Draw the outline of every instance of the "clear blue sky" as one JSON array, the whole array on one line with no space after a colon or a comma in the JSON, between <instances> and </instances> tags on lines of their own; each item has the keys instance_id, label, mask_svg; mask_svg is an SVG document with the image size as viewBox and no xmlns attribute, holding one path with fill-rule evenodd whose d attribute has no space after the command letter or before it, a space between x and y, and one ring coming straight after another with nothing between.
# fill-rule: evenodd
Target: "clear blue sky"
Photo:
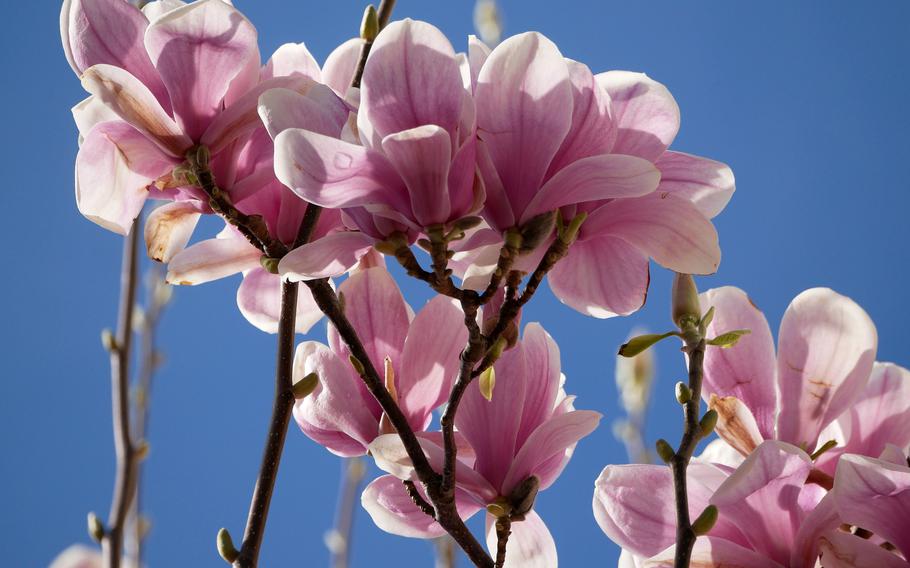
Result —
<instances>
[{"instance_id":1,"label":"clear blue sky","mask_svg":"<svg viewBox=\"0 0 910 568\"><path fill-rule=\"evenodd\" d=\"M880 334L879 359L910 365L908 280L910 81L908 74L910 4L900 1L642 2L503 0L507 34L537 29L556 41L566 56L583 61L594 70L642 70L669 86L682 108L683 124L673 148L725 161L733 166L739 190L717 222L724 256L718 275L700 280L702 288L731 284L747 289L775 328L788 301L804 288L825 284L854 298L872 315ZM108 510L114 467L110 428L108 362L98 340L100 329L114 324L120 239L81 218L74 205L72 173L77 144L68 109L85 96L63 57L58 38L58 1L24 2L7 11L0 56L5 75L2 89L4 226L2 293L0 431L0 543L4 567L44 567L57 552L73 542L86 542L85 512ZM148 558L152 566L223 567L213 548L216 531L223 526L241 534L271 405L274 338L246 325L234 305L236 278L192 289L180 289L160 331L167 362L157 381L153 400L147 502L153 522ZM540 320L560 343L569 391L578 395L577 407L600 410L606 417L599 431L582 442L564 476L538 500L538 510L551 524L563 566L614 565L618 550L596 527L590 508L593 481L605 464L625 461L622 446L612 436L610 424L619 414L612 375L614 351L632 327L667 328L669 274L654 266L649 303L637 316L604 321L585 318L563 307L546 291L526 312L526 321ZM332 519L340 463L292 426L263 550L263 567L327 566L322 536ZM263 54L288 41L305 41L320 60L357 29L362 8L360 1L235 0L259 28ZM430 545L381 533L359 512L353 566L431 566ZM670 343L659 347L659 377L647 435L677 440L681 417L671 390L684 371L678 353ZM471 1L434 2L401 0L395 15L426 19L443 29L458 48L471 30ZM418 305L427 295L409 282L405 290Z\"/></svg>"}]
</instances>

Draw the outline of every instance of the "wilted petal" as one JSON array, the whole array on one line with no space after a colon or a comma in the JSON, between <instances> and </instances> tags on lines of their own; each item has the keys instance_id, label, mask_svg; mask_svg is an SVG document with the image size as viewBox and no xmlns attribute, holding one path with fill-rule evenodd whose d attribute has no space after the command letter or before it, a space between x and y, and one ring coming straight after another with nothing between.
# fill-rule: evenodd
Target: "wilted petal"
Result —
<instances>
[{"instance_id":1,"label":"wilted petal","mask_svg":"<svg viewBox=\"0 0 910 568\"><path fill-rule=\"evenodd\" d=\"M644 305L650 279L648 257L636 247L617 237L605 236L576 241L570 246L568 254L551 271L548 276L549 285L555 295L563 302L579 312L598 318L608 318L617 315L627 315L636 311Z\"/></svg>"},{"instance_id":2,"label":"wilted petal","mask_svg":"<svg viewBox=\"0 0 910 568\"><path fill-rule=\"evenodd\" d=\"M168 264L167 283L177 285L195 285L218 279L259 266L259 260L262 253L241 237L236 237L209 239L193 245L176 254Z\"/></svg>"},{"instance_id":3,"label":"wilted petal","mask_svg":"<svg viewBox=\"0 0 910 568\"><path fill-rule=\"evenodd\" d=\"M616 200L603 205L591 214L582 227L582 233L588 235L599 234L616 236L634 245L661 265L677 272L692 274L709 274L715 272L719 264L721 256L716 229L689 201L666 192L659 191L643 197Z\"/></svg>"},{"instance_id":4,"label":"wilted petal","mask_svg":"<svg viewBox=\"0 0 910 568\"><path fill-rule=\"evenodd\" d=\"M690 200L706 217L712 218L721 212L727 204L735 190L735 180L731 168L725 164L709 159L673 151L667 151L657 159L656 164L661 173L659 191L667 191Z\"/></svg>"},{"instance_id":5,"label":"wilted petal","mask_svg":"<svg viewBox=\"0 0 910 568\"><path fill-rule=\"evenodd\" d=\"M168 12L150 24L145 35L145 46L168 91L178 125L194 140L199 140L213 118L219 113L232 82L253 62L258 67L257 33L252 24L230 4L219 0L200 0Z\"/></svg>"},{"instance_id":6,"label":"wilted petal","mask_svg":"<svg viewBox=\"0 0 910 568\"><path fill-rule=\"evenodd\" d=\"M402 213L413 213L413 219L424 227L449 221L451 209L447 181L452 154L450 134L437 125L426 125L392 134L382 139L381 146L384 153L406 184L410 197L411 211Z\"/></svg>"},{"instance_id":7,"label":"wilted petal","mask_svg":"<svg viewBox=\"0 0 910 568\"><path fill-rule=\"evenodd\" d=\"M653 162L666 150L677 134L680 122L680 109L665 86L651 79L643 73L620 71L611 71L596 75L597 81L609 94L612 101L613 119L617 129L617 136L613 152L638 156Z\"/></svg>"},{"instance_id":8,"label":"wilted petal","mask_svg":"<svg viewBox=\"0 0 910 568\"><path fill-rule=\"evenodd\" d=\"M709 408L716 411L718 415L716 430L720 437L744 456L748 456L765 439L759 430L756 420L751 411L743 402L733 396L725 397L719 397L712 394L708 404Z\"/></svg>"},{"instance_id":9,"label":"wilted petal","mask_svg":"<svg viewBox=\"0 0 910 568\"><path fill-rule=\"evenodd\" d=\"M265 80L277 77L301 76L309 78L316 82L321 82L322 76L319 65L304 43L287 43L282 45L275 51L262 70L261 79Z\"/></svg>"},{"instance_id":10,"label":"wilted petal","mask_svg":"<svg viewBox=\"0 0 910 568\"><path fill-rule=\"evenodd\" d=\"M692 551L690 564L690 568L785 568L785 566L773 561L763 554L758 553L721 538L708 536L697 538ZM675 545L646 560L641 564L641 568L674 568Z\"/></svg>"},{"instance_id":11,"label":"wilted petal","mask_svg":"<svg viewBox=\"0 0 910 568\"><path fill-rule=\"evenodd\" d=\"M76 201L80 212L89 219L107 229L124 235L128 233L132 222L139 214L148 196L147 186L175 165L174 161L163 153L137 130L123 121L100 123L90 131L80 148L76 161Z\"/></svg>"},{"instance_id":12,"label":"wilted petal","mask_svg":"<svg viewBox=\"0 0 910 568\"><path fill-rule=\"evenodd\" d=\"M814 449L819 432L852 404L865 387L871 373L877 346L877 334L873 322L862 308L850 299L829 289L815 288L803 292L793 300L783 316L778 337L778 378L780 389L780 411L778 421L778 439Z\"/></svg>"},{"instance_id":13,"label":"wilted petal","mask_svg":"<svg viewBox=\"0 0 910 568\"><path fill-rule=\"evenodd\" d=\"M703 398L710 400L711 396L725 397L732 396L744 403L753 416L763 439L774 439L774 432L777 397L775 384L777 364L773 338L766 318L744 291L734 287L722 287L710 290L700 295L700 302L704 310L715 308L714 317L706 332L709 338L734 330L748 329L750 334L742 336L733 348L708 347L705 356L704 369Z\"/></svg>"},{"instance_id":14,"label":"wilted petal","mask_svg":"<svg viewBox=\"0 0 910 568\"><path fill-rule=\"evenodd\" d=\"M174 202L159 206L151 212L146 220L144 233L148 256L154 260L165 263L169 262L172 257L184 249L192 235L201 214L199 205L192 202Z\"/></svg>"},{"instance_id":15,"label":"wilted petal","mask_svg":"<svg viewBox=\"0 0 910 568\"><path fill-rule=\"evenodd\" d=\"M258 105L259 116L273 139L282 131L292 128L299 128L332 137L339 137L348 113L346 105L328 87L316 84L306 94L286 88L271 89L262 93Z\"/></svg>"},{"instance_id":16,"label":"wilted petal","mask_svg":"<svg viewBox=\"0 0 910 568\"><path fill-rule=\"evenodd\" d=\"M660 173L652 163L636 157L616 154L602 154L581 159L576 161L559 171L548 180L527 206L520 220L524 222L536 215L557 209L567 205L608 199L638 197L651 193L657 188L660 181Z\"/></svg>"},{"instance_id":17,"label":"wilted petal","mask_svg":"<svg viewBox=\"0 0 910 568\"><path fill-rule=\"evenodd\" d=\"M511 524L511 534L507 543L504 568L554 568L558 565L556 545L550 532L536 511L531 510L522 521L516 521ZM487 548L495 558L497 547L497 538L495 524L495 518L491 515L486 515L486 540Z\"/></svg>"},{"instance_id":18,"label":"wilted petal","mask_svg":"<svg viewBox=\"0 0 910 568\"><path fill-rule=\"evenodd\" d=\"M493 50L480 71L475 95L478 135L489 154L490 164L506 194L513 211L519 216L540 188L550 164L571 126L572 118L573 94L567 66L556 45L541 34L530 32L508 38ZM484 173L490 195L491 175Z\"/></svg>"},{"instance_id":19,"label":"wilted petal","mask_svg":"<svg viewBox=\"0 0 910 568\"><path fill-rule=\"evenodd\" d=\"M237 301L240 311L251 324L266 333L277 333L281 309L282 278L261 268L254 268L245 274L242 282L237 291ZM296 333L305 334L324 316L316 304L308 287L299 285L296 316Z\"/></svg>"}]
</instances>

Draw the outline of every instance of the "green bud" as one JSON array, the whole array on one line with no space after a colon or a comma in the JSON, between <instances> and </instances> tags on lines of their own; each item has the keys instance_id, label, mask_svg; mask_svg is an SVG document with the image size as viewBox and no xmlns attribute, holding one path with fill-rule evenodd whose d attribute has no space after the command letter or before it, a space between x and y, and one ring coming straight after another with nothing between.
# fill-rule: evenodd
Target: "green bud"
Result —
<instances>
[{"instance_id":1,"label":"green bud","mask_svg":"<svg viewBox=\"0 0 910 568\"><path fill-rule=\"evenodd\" d=\"M718 518L718 508L714 505L708 505L692 524L692 529L696 536L705 536L714 526Z\"/></svg>"},{"instance_id":2,"label":"green bud","mask_svg":"<svg viewBox=\"0 0 910 568\"><path fill-rule=\"evenodd\" d=\"M260 256L260 266L268 272L272 274L279 274L278 266L281 259L272 258L265 255Z\"/></svg>"},{"instance_id":3,"label":"green bud","mask_svg":"<svg viewBox=\"0 0 910 568\"><path fill-rule=\"evenodd\" d=\"M811 460L815 461L817 459L823 454L837 445L837 441L832 439L825 443L811 454Z\"/></svg>"},{"instance_id":4,"label":"green bud","mask_svg":"<svg viewBox=\"0 0 910 568\"><path fill-rule=\"evenodd\" d=\"M219 554L227 563L233 563L239 556L239 552L234 545L230 534L226 528L222 528L217 532L216 544Z\"/></svg>"},{"instance_id":5,"label":"green bud","mask_svg":"<svg viewBox=\"0 0 910 568\"><path fill-rule=\"evenodd\" d=\"M87 516L87 526L90 537L96 542L100 543L103 539L105 535L105 528L102 522L94 512L89 512Z\"/></svg>"},{"instance_id":6,"label":"green bud","mask_svg":"<svg viewBox=\"0 0 910 568\"><path fill-rule=\"evenodd\" d=\"M662 439L658 439L655 445L657 454L664 462L668 464L672 461L675 456L675 451L672 447L666 440Z\"/></svg>"},{"instance_id":7,"label":"green bud","mask_svg":"<svg viewBox=\"0 0 910 568\"><path fill-rule=\"evenodd\" d=\"M106 328L101 331L101 341L104 349L110 352L116 351L118 347L116 340L113 333L111 329Z\"/></svg>"},{"instance_id":8,"label":"green bud","mask_svg":"<svg viewBox=\"0 0 910 568\"><path fill-rule=\"evenodd\" d=\"M707 437L713 432L718 420L718 415L717 410L711 409L702 417L699 423L700 437Z\"/></svg>"},{"instance_id":9,"label":"green bud","mask_svg":"<svg viewBox=\"0 0 910 568\"><path fill-rule=\"evenodd\" d=\"M543 213L535 216L519 227L521 235L521 244L520 251L524 254L535 249L550 237L554 227L556 216L556 211Z\"/></svg>"},{"instance_id":10,"label":"green bud","mask_svg":"<svg viewBox=\"0 0 910 568\"><path fill-rule=\"evenodd\" d=\"M370 3L365 10L362 21L360 31L360 37L365 41L371 43L375 40L380 30L378 15L375 7Z\"/></svg>"},{"instance_id":11,"label":"green bud","mask_svg":"<svg viewBox=\"0 0 910 568\"><path fill-rule=\"evenodd\" d=\"M681 404L685 404L691 400L692 394L690 388L684 383L680 381L676 385L676 397L677 401Z\"/></svg>"},{"instance_id":12,"label":"green bud","mask_svg":"<svg viewBox=\"0 0 910 568\"><path fill-rule=\"evenodd\" d=\"M352 366L357 373L362 376L365 374L365 368L362 362L357 358L353 355L349 355L349 360Z\"/></svg>"},{"instance_id":13,"label":"green bud","mask_svg":"<svg viewBox=\"0 0 910 568\"><path fill-rule=\"evenodd\" d=\"M468 216L470 217L465 217L456 221L451 225L453 231L458 231L465 232L478 226L483 222L482 217L476 216Z\"/></svg>"},{"instance_id":14,"label":"green bud","mask_svg":"<svg viewBox=\"0 0 910 568\"><path fill-rule=\"evenodd\" d=\"M693 277L688 274L684 274L676 273L672 286L671 301L671 315L673 321L682 331L694 325L701 320L701 312L698 295L698 291Z\"/></svg>"},{"instance_id":15,"label":"green bud","mask_svg":"<svg viewBox=\"0 0 910 568\"><path fill-rule=\"evenodd\" d=\"M624 357L635 357L649 348L658 342L670 336L679 335L677 332L669 332L662 334L646 334L634 337L620 347L619 354Z\"/></svg>"},{"instance_id":16,"label":"green bud","mask_svg":"<svg viewBox=\"0 0 910 568\"><path fill-rule=\"evenodd\" d=\"M494 344L490 349L490 356L494 362L499 359L499 358L507 347L508 347L509 341L506 337L500 336Z\"/></svg>"},{"instance_id":17,"label":"green bud","mask_svg":"<svg viewBox=\"0 0 910 568\"><path fill-rule=\"evenodd\" d=\"M728 348L734 346L742 336L750 334L752 332L747 329L740 329L727 332L707 341L707 345L717 346L723 348Z\"/></svg>"},{"instance_id":18,"label":"green bud","mask_svg":"<svg viewBox=\"0 0 910 568\"><path fill-rule=\"evenodd\" d=\"M318 385L319 381L318 373L311 372L292 385L292 391L295 399L300 400L312 393Z\"/></svg>"},{"instance_id":19,"label":"green bud","mask_svg":"<svg viewBox=\"0 0 910 568\"><path fill-rule=\"evenodd\" d=\"M504 246L508 248L517 250L521 248L522 244L522 236L520 231L515 228L507 230L504 236Z\"/></svg>"},{"instance_id":20,"label":"green bud","mask_svg":"<svg viewBox=\"0 0 910 568\"><path fill-rule=\"evenodd\" d=\"M495 370L492 365L482 373L478 378L481 395L487 400L491 402L496 381Z\"/></svg>"},{"instance_id":21,"label":"green bud","mask_svg":"<svg viewBox=\"0 0 910 568\"><path fill-rule=\"evenodd\" d=\"M701 331L703 335L706 333L707 328L713 320L715 313L715 306L711 306L702 318L699 325Z\"/></svg>"}]
</instances>

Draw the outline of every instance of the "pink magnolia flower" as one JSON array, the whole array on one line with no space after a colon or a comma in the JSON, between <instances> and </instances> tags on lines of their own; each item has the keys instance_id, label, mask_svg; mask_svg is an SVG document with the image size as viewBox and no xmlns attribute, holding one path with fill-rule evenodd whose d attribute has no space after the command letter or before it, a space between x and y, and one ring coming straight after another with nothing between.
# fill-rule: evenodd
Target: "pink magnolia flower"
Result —
<instances>
[{"instance_id":1,"label":"pink magnolia flower","mask_svg":"<svg viewBox=\"0 0 910 568\"><path fill-rule=\"evenodd\" d=\"M781 322L776 356L770 328L764 316L741 290L729 286L704 292L700 304L715 307L715 316L708 329L708 337L735 329L750 329L751 333L730 349L708 348L705 359L704 398L719 412L718 434L743 455L747 455L764 440L775 439L788 442L810 451L833 438L839 446L822 455L818 462L820 468L832 473L838 456L844 452L878 456L889 443L904 447L910 444L910 371L889 363L874 363L878 337L873 322L855 302L829 289L819 288L807 290L796 297L787 309Z\"/></svg>"},{"instance_id":2,"label":"pink magnolia flower","mask_svg":"<svg viewBox=\"0 0 910 568\"><path fill-rule=\"evenodd\" d=\"M59 554L51 563L49 568L102 568L103 564L103 559L99 550L80 544L76 544L69 547Z\"/></svg>"},{"instance_id":3,"label":"pink magnolia flower","mask_svg":"<svg viewBox=\"0 0 910 568\"><path fill-rule=\"evenodd\" d=\"M343 297L345 313L360 337L374 367L385 375L386 385L397 401L413 429L419 432L427 429L433 410L446 399L460 363L459 354L468 340L461 309L447 297L436 297L424 306L415 316L404 300L391 275L380 265L355 272L339 286L339 295ZM294 370L295 382L313 371L319 376L319 384L313 393L295 404L294 417L305 434L334 453L346 457L365 454L373 441L392 427L383 417L382 409L366 388L349 361L350 352L331 324L328 329L328 346L310 341L300 344L295 355Z\"/></svg>"},{"instance_id":4,"label":"pink magnolia flower","mask_svg":"<svg viewBox=\"0 0 910 568\"><path fill-rule=\"evenodd\" d=\"M405 233L412 239L426 227L443 226L479 211L483 193L474 183L475 149L473 103L463 84L458 60L450 43L438 29L426 23L408 19L390 24L378 36L372 48L361 83L356 127L347 140L302 128L289 129L276 135L276 175L302 198L325 207L344 209L352 225L361 231L360 241L348 236L345 241L328 241L311 247L332 248L331 253L315 252L315 257L351 257L344 246L363 246L396 232ZM324 267L313 267L310 249L285 260L282 272L324 275ZM274 115L290 112L285 108L274 108Z\"/></svg>"},{"instance_id":5,"label":"pink magnolia flower","mask_svg":"<svg viewBox=\"0 0 910 568\"><path fill-rule=\"evenodd\" d=\"M515 347L505 352L494 365L496 382L491 401L484 397L476 380L467 390L456 415L457 431L467 451L459 450L456 474L456 503L461 516L467 519L485 507L509 498L532 477L537 478L541 491L553 484L569 460L577 442L596 428L601 416L596 412L573 409L574 398L563 392L558 347L540 324L526 325L524 336ZM363 493L362 502L376 524L385 531L404 536L430 538L445 534L440 526L416 507L402 486L401 479L411 479L420 485L397 436L387 435L375 440L369 448L379 467L390 473L372 482ZM520 521L514 522L508 546L506 566L549 567L557 565L556 546L540 515L531 509ZM421 442L434 468L441 470L444 450L438 440L423 438ZM487 514L487 546L496 551L495 518Z\"/></svg>"},{"instance_id":6,"label":"pink magnolia flower","mask_svg":"<svg viewBox=\"0 0 910 568\"><path fill-rule=\"evenodd\" d=\"M485 218L496 232L526 223L536 215L559 209L566 221L582 211L589 215L569 253L549 274L550 286L558 298L580 312L599 317L633 313L644 303L649 281L648 258L679 272L702 274L715 272L720 259L717 235L709 219L721 212L734 190L733 174L725 164L667 150L679 128L679 108L666 88L643 74L615 71L594 75L585 65L564 58L552 41L534 32L511 37L491 51L475 40L470 56L472 75L476 77L475 102L477 109L478 165L486 190ZM488 264L496 263L494 252L488 256ZM525 264L537 264L533 256Z\"/></svg>"}]
</instances>

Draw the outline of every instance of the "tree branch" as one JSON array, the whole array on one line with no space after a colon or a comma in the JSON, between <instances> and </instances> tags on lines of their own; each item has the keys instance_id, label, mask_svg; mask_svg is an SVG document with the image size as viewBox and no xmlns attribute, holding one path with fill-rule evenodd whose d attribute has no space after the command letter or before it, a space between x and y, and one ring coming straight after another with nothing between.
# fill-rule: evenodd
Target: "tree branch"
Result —
<instances>
[{"instance_id":1,"label":"tree branch","mask_svg":"<svg viewBox=\"0 0 910 568\"><path fill-rule=\"evenodd\" d=\"M502 568L505 564L507 544L511 533L511 520L509 516L498 517L496 522L497 546L496 562L495 567L498 568Z\"/></svg>"},{"instance_id":2,"label":"tree branch","mask_svg":"<svg viewBox=\"0 0 910 568\"><path fill-rule=\"evenodd\" d=\"M336 526L331 532L328 539L330 552L332 556L331 563L333 568L347 568L349 564L355 512L357 497L365 471L365 465L361 457L343 459L343 467L344 471L336 516Z\"/></svg>"}]
</instances>

